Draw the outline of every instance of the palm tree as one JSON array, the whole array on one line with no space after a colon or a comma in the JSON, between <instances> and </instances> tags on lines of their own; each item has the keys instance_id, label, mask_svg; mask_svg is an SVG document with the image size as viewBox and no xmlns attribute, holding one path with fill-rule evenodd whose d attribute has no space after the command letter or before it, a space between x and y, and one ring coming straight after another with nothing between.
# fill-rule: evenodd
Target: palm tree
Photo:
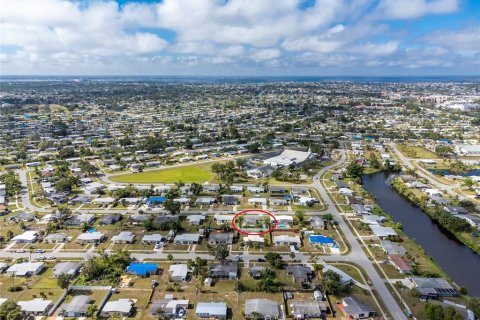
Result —
<instances>
[{"instance_id":1,"label":"palm tree","mask_svg":"<svg viewBox=\"0 0 480 320\"><path fill-rule=\"evenodd\" d=\"M322 264L318 264L320 263L315 262L312 266L317 275L317 277L320 277L323 273L324 265Z\"/></svg>"},{"instance_id":2,"label":"palm tree","mask_svg":"<svg viewBox=\"0 0 480 320\"><path fill-rule=\"evenodd\" d=\"M239 216L236 220L238 223L238 227L241 228L245 219L242 214L241 216Z\"/></svg>"},{"instance_id":3,"label":"palm tree","mask_svg":"<svg viewBox=\"0 0 480 320\"><path fill-rule=\"evenodd\" d=\"M269 216L266 216L264 219L264 224L269 231L272 226L272 222ZM273 243L272 238L272 232L269 232L270 240L271 243Z\"/></svg>"}]
</instances>

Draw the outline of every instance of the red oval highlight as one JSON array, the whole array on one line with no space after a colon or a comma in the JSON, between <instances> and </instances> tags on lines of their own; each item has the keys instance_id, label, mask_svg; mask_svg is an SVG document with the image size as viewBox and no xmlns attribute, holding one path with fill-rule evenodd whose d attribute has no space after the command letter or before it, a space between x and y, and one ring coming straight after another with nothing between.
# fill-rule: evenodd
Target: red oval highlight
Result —
<instances>
[{"instance_id":1,"label":"red oval highlight","mask_svg":"<svg viewBox=\"0 0 480 320\"><path fill-rule=\"evenodd\" d=\"M270 233L276 229L278 224L277 220L273 214L267 211L258 209L248 209L239 212L235 214L231 221L231 225L233 229L234 229L238 232L245 235L257 235L259 236L264 235ZM273 218L273 223L269 230L253 233L255 232L248 232L243 230L236 226L235 222L236 218L249 212L258 212L263 214L267 214L269 216Z\"/></svg>"}]
</instances>

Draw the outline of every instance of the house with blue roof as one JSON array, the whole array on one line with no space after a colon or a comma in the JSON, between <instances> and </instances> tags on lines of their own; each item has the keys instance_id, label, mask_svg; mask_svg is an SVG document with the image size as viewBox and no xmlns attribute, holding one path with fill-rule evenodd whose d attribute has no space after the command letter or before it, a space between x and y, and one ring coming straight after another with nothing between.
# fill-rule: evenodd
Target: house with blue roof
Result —
<instances>
[{"instance_id":1,"label":"house with blue roof","mask_svg":"<svg viewBox=\"0 0 480 320\"><path fill-rule=\"evenodd\" d=\"M127 273L132 274L139 276L145 277L158 272L158 265L153 263L138 263L132 262L127 268Z\"/></svg>"},{"instance_id":2,"label":"house with blue roof","mask_svg":"<svg viewBox=\"0 0 480 320\"><path fill-rule=\"evenodd\" d=\"M165 202L167 200L166 197L162 196L155 196L147 198L146 202L149 204L153 204L153 205L157 204L161 204Z\"/></svg>"}]
</instances>

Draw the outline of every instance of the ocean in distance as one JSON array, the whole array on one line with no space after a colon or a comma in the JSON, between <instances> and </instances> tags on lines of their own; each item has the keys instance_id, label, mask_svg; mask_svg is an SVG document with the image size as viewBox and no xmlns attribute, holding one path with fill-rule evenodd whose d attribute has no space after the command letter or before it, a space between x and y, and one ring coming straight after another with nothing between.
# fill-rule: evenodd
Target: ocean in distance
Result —
<instances>
[{"instance_id":1,"label":"ocean in distance","mask_svg":"<svg viewBox=\"0 0 480 320\"><path fill-rule=\"evenodd\" d=\"M0 75L0 82L97 82L154 82L177 83L257 83L280 82L324 82L341 81L379 83L406 83L437 82L480 83L480 76L243 76L159 76L79 76L41 76L31 75L27 76L13 75Z\"/></svg>"}]
</instances>

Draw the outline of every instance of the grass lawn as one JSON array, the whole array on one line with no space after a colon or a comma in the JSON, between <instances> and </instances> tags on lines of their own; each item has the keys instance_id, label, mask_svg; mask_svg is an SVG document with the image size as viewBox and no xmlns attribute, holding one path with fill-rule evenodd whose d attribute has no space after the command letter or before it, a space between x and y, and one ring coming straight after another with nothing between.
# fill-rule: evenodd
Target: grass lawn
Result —
<instances>
[{"instance_id":1,"label":"grass lawn","mask_svg":"<svg viewBox=\"0 0 480 320\"><path fill-rule=\"evenodd\" d=\"M360 283L366 284L365 283L365 282L362 278L361 272L359 268L361 268L361 267L353 265L352 263L331 263L331 265L343 271ZM363 276L366 278L365 274Z\"/></svg>"},{"instance_id":2,"label":"grass lawn","mask_svg":"<svg viewBox=\"0 0 480 320\"><path fill-rule=\"evenodd\" d=\"M398 150L401 151L404 156L411 158L430 159L434 159L439 157L434 153L422 147L418 146L407 145L403 144L398 144L400 145L397 145Z\"/></svg>"},{"instance_id":3,"label":"grass lawn","mask_svg":"<svg viewBox=\"0 0 480 320\"><path fill-rule=\"evenodd\" d=\"M180 180L187 183L195 182L200 183L217 181L216 176L211 170L211 165L216 162L208 162L199 164L174 167L137 173L126 174L111 176L110 180L117 182L132 183L172 183L180 181Z\"/></svg>"}]
</instances>

